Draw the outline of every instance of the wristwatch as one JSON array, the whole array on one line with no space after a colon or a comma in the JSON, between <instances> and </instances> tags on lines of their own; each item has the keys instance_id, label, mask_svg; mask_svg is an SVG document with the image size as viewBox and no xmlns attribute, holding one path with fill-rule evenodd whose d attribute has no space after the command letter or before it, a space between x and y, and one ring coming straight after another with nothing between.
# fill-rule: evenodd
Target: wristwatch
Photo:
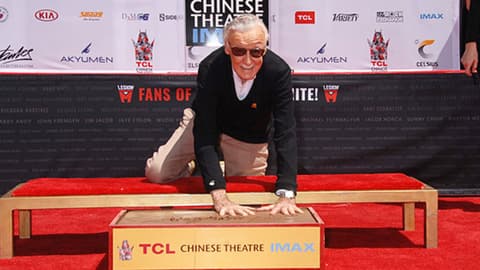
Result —
<instances>
[{"instance_id":1,"label":"wristwatch","mask_svg":"<svg viewBox=\"0 0 480 270\"><path fill-rule=\"evenodd\" d=\"M282 198L293 199L295 198L295 192L291 190L281 189L280 189L275 192L275 193L278 197Z\"/></svg>"}]
</instances>

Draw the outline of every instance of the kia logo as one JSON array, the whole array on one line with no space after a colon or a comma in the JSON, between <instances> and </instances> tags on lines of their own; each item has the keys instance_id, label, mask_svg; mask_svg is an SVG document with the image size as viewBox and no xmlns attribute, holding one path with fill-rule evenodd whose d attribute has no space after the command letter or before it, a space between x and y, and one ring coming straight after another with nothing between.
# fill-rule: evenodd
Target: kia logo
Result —
<instances>
[{"instance_id":1,"label":"kia logo","mask_svg":"<svg viewBox=\"0 0 480 270\"><path fill-rule=\"evenodd\" d=\"M49 9L42 9L35 12L35 17L36 19L41 21L48 22L56 20L59 16L57 12L53 10Z\"/></svg>"}]
</instances>

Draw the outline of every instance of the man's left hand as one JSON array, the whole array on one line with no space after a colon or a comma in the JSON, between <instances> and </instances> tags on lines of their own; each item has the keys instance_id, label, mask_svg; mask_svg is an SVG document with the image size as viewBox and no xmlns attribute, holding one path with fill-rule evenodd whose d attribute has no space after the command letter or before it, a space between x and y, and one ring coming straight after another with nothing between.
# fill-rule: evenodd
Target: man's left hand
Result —
<instances>
[{"instance_id":1,"label":"man's left hand","mask_svg":"<svg viewBox=\"0 0 480 270\"><path fill-rule=\"evenodd\" d=\"M258 211L270 211L270 214L274 215L275 214L280 213L286 215L294 215L298 213L303 213L303 211L298 207L296 205L295 199L283 198L279 198L277 202L273 204L261 207L255 210Z\"/></svg>"}]
</instances>

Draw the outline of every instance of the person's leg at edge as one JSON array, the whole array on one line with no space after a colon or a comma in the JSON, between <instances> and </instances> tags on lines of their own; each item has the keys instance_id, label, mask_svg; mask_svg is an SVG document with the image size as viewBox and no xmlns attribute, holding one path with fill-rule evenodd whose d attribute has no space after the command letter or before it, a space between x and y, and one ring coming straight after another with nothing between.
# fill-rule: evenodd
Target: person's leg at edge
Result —
<instances>
[{"instance_id":1,"label":"person's leg at edge","mask_svg":"<svg viewBox=\"0 0 480 270\"><path fill-rule=\"evenodd\" d=\"M195 159L193 141L193 135L192 131L193 127L195 112L190 108L186 108L183 113L183 117L178 127L166 143L158 148L157 152L154 152L152 156L146 160L145 175L149 181L159 183L165 183L184 177L190 176L193 172L192 161Z\"/></svg>"},{"instance_id":2,"label":"person's leg at edge","mask_svg":"<svg viewBox=\"0 0 480 270\"><path fill-rule=\"evenodd\" d=\"M265 175L267 167L268 151L268 143L256 144L248 143L237 140L225 134L221 134L220 141L220 146L225 162L225 176L254 176Z\"/></svg>"}]
</instances>

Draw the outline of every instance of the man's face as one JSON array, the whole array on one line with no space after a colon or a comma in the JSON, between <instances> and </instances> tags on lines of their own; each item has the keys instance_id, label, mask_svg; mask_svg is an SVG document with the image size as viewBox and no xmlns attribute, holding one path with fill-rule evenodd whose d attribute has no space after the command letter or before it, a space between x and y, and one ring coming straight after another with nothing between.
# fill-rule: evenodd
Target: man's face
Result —
<instances>
[{"instance_id":1,"label":"man's face","mask_svg":"<svg viewBox=\"0 0 480 270\"><path fill-rule=\"evenodd\" d=\"M245 32L240 32L236 31L231 33L229 39L225 45L225 53L230 56L234 71L235 71L240 78L244 81L254 79L261 67L263 62L263 56L266 49L266 42L264 33L260 27L255 27L250 30Z\"/></svg>"}]
</instances>

